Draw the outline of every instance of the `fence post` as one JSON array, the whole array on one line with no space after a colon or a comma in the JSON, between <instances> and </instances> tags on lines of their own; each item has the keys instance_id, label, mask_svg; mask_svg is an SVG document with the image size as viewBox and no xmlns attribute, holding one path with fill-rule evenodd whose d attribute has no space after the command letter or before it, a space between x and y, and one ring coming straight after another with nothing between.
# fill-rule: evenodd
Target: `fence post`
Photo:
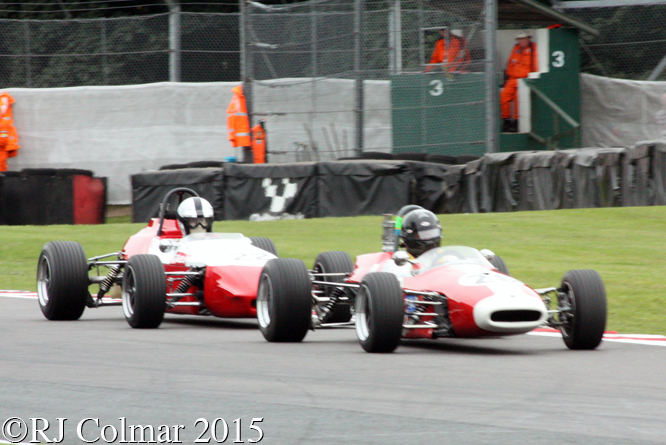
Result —
<instances>
[{"instance_id":1,"label":"fence post","mask_svg":"<svg viewBox=\"0 0 666 445\"><path fill-rule=\"evenodd\" d=\"M108 58L106 25L106 19L102 19L100 22L101 30L101 41L102 55L103 53L102 60L102 71L103 85L108 85Z\"/></svg>"},{"instance_id":2,"label":"fence post","mask_svg":"<svg viewBox=\"0 0 666 445\"><path fill-rule=\"evenodd\" d=\"M389 74L400 74L402 70L402 47L401 18L401 11L400 0L393 0L390 7L389 26Z\"/></svg>"},{"instance_id":3,"label":"fence post","mask_svg":"<svg viewBox=\"0 0 666 445\"><path fill-rule=\"evenodd\" d=\"M316 92L317 86L317 79L318 74L317 59L318 44L317 37L317 15L316 2L310 2L310 16L311 36L310 34L311 42L310 54L311 60L311 106L309 114L309 127L311 132L314 133L315 129L315 118L317 107L317 96ZM310 147L312 151L317 152L317 147L311 142L314 146Z\"/></svg>"},{"instance_id":4,"label":"fence post","mask_svg":"<svg viewBox=\"0 0 666 445\"><path fill-rule=\"evenodd\" d=\"M26 20L24 23L25 52L26 56L25 58L26 64L26 88L32 88L31 81L31 59L30 55L31 51L30 46L30 33L29 24L30 22Z\"/></svg>"},{"instance_id":5,"label":"fence post","mask_svg":"<svg viewBox=\"0 0 666 445\"><path fill-rule=\"evenodd\" d=\"M486 89L486 141L487 151L493 153L499 151L499 136L498 119L499 106L496 70L496 60L495 62L497 48L496 43L497 17L497 0L484 0L485 5L485 26L486 30L485 41L486 56L485 61Z\"/></svg>"},{"instance_id":6,"label":"fence post","mask_svg":"<svg viewBox=\"0 0 666 445\"><path fill-rule=\"evenodd\" d=\"M363 49L363 35L362 31L363 25L363 0L355 0L354 19L355 52L354 57L355 82L356 104L356 155L359 156L363 153L364 141L363 133L364 127L364 92L362 67Z\"/></svg>"},{"instance_id":7,"label":"fence post","mask_svg":"<svg viewBox=\"0 0 666 445\"><path fill-rule=\"evenodd\" d=\"M169 8L169 81L174 82L180 82L180 46L181 38L180 13L181 9L180 4L177 3L178 0L166 0Z\"/></svg>"},{"instance_id":8,"label":"fence post","mask_svg":"<svg viewBox=\"0 0 666 445\"><path fill-rule=\"evenodd\" d=\"M252 126L253 118L253 83L254 79L253 56L253 49L251 49L252 43L248 44L248 31L252 25L252 14L245 1L240 1L240 43L241 79L243 90L246 100L246 106L248 113L248 118Z\"/></svg>"}]
</instances>

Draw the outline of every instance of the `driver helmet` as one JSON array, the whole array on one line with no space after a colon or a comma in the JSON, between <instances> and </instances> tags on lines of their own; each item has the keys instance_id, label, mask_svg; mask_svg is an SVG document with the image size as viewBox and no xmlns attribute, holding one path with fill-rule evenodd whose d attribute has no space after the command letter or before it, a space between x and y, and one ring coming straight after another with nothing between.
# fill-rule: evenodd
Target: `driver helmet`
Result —
<instances>
[{"instance_id":1,"label":"driver helmet","mask_svg":"<svg viewBox=\"0 0 666 445\"><path fill-rule=\"evenodd\" d=\"M415 257L420 255L429 250L440 246L442 235L441 224L433 212L423 209L417 209L411 211L404 216L402 223L402 230L401 237L408 253Z\"/></svg>"},{"instance_id":2,"label":"driver helmet","mask_svg":"<svg viewBox=\"0 0 666 445\"><path fill-rule=\"evenodd\" d=\"M211 232L213 223L214 213L212 206L207 200L199 197L190 197L181 202L177 210L177 218L180 229L184 236L193 233L200 233Z\"/></svg>"}]
</instances>

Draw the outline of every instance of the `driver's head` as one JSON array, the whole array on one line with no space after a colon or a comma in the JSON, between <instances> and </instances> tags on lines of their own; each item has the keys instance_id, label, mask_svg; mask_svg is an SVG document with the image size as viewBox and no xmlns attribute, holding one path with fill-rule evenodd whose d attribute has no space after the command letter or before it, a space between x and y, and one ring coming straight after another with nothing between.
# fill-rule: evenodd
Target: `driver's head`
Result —
<instances>
[{"instance_id":1,"label":"driver's head","mask_svg":"<svg viewBox=\"0 0 666 445\"><path fill-rule=\"evenodd\" d=\"M402 238L407 252L416 257L429 250L440 246L442 236L441 225L435 215L430 211L423 209L417 209L411 211L404 216L402 223Z\"/></svg>"},{"instance_id":2,"label":"driver's head","mask_svg":"<svg viewBox=\"0 0 666 445\"><path fill-rule=\"evenodd\" d=\"M207 200L199 197L192 197L185 199L178 207L177 212L178 224L184 236L192 233L198 233L211 232L212 228L214 213L212 206Z\"/></svg>"}]
</instances>

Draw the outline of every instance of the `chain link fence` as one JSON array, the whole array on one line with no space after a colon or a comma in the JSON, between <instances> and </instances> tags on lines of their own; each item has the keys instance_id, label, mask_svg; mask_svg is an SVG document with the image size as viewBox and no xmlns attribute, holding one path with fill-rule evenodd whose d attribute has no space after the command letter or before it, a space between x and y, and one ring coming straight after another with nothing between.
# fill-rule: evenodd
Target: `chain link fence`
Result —
<instances>
[{"instance_id":1,"label":"chain link fence","mask_svg":"<svg viewBox=\"0 0 666 445\"><path fill-rule=\"evenodd\" d=\"M23 87L27 88L141 84L173 80L189 82L244 81L255 125L261 118L267 122L269 161L322 160L361 156L387 156L420 159L425 155L455 156L485 153L487 119L484 11L483 0L453 0L438 3L413 0L322 0L273 6L244 1L241 13L195 13L163 14L107 19L65 20L0 20L0 88ZM666 80L666 4L584 8L583 2L559 2L560 11L589 23L602 33L597 37L580 34L582 71L603 76L640 80ZM446 53L456 38L463 58L427 66L443 33ZM525 23L509 25L514 28L529 27Z\"/></svg>"},{"instance_id":2,"label":"chain link fence","mask_svg":"<svg viewBox=\"0 0 666 445\"><path fill-rule=\"evenodd\" d=\"M586 73L609 77L637 80L666 80L666 26L666 4L640 4L598 8L585 7L584 2L575 2L574 6L567 6L567 2L560 2L560 11L587 22L601 32L598 38L581 33L581 70Z\"/></svg>"},{"instance_id":3,"label":"chain link fence","mask_svg":"<svg viewBox=\"0 0 666 445\"><path fill-rule=\"evenodd\" d=\"M417 158L434 153L454 155L485 152L485 94L483 28L483 1L452 0L438 8L425 8L423 2L382 0L372 1L326 0L276 7L250 1L244 13L246 54L245 77L253 115L267 120L272 160L323 160L365 156L382 157L392 151L401 153L402 158ZM425 72L438 39L443 39L445 53L453 55L452 43L458 45L457 53L448 60L439 60Z\"/></svg>"},{"instance_id":4,"label":"chain link fence","mask_svg":"<svg viewBox=\"0 0 666 445\"><path fill-rule=\"evenodd\" d=\"M173 54L170 32L170 14L157 15L108 19L70 20L0 20L0 87L24 87L31 88L97 85L126 85L170 81L170 58ZM179 18L179 63L180 82L238 81L240 68L239 31L239 14L180 13Z\"/></svg>"}]
</instances>

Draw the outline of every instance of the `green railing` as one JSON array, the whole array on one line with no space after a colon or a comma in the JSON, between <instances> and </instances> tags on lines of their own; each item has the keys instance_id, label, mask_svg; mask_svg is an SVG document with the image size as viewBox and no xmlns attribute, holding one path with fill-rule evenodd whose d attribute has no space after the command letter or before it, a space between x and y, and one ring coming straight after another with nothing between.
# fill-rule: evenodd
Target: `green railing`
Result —
<instances>
[{"instance_id":1,"label":"green railing","mask_svg":"<svg viewBox=\"0 0 666 445\"><path fill-rule=\"evenodd\" d=\"M544 145L549 150L554 150L558 148L558 142L564 138L573 135L574 139L573 144L574 147L580 147L580 124L567 113L563 110L544 93L535 86L527 82L525 82L532 92L548 106L553 112L553 132L552 136L544 137L537 134L532 131L528 135L539 143ZM560 131L561 121L562 120L571 127L566 130Z\"/></svg>"}]
</instances>

